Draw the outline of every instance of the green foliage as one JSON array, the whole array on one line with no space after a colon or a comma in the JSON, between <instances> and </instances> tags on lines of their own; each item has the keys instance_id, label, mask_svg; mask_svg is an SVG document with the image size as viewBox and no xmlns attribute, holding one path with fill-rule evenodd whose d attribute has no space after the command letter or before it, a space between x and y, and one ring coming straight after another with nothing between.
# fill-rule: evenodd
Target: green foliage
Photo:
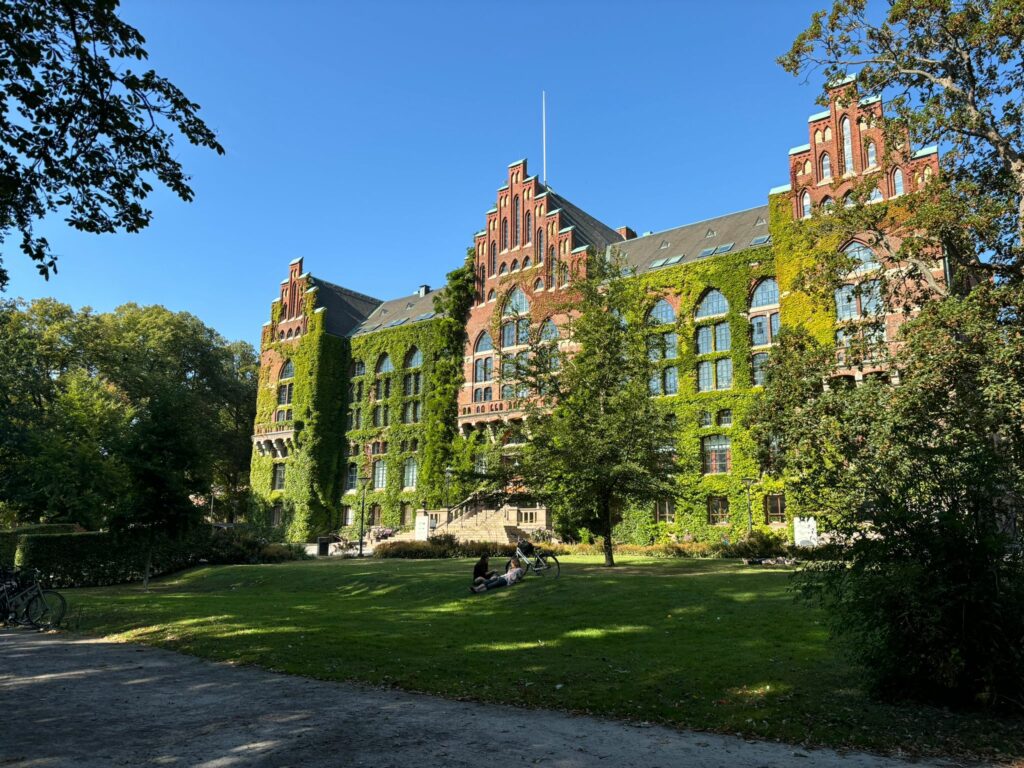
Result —
<instances>
[{"instance_id":1,"label":"green foliage","mask_svg":"<svg viewBox=\"0 0 1024 768\"><path fill-rule=\"evenodd\" d=\"M155 178L186 202L194 195L173 146L176 132L193 144L224 153L213 132L199 119L197 107L177 87L151 69L139 72L131 66L147 57L141 33L117 17L117 0L38 0L30 3L8 3L0 6L0 45L5 53L0 69L0 93L6 106L0 121L0 164L4 169L4 189L0 201L0 243L12 229L20 235L20 250L36 261L43 276L56 269L56 260L45 237L35 235L32 224L48 214L60 212L73 229L95 233L142 230L153 216L144 206ZM0 289L7 285L7 272L0 267Z\"/></svg>"},{"instance_id":2,"label":"green foliage","mask_svg":"<svg viewBox=\"0 0 1024 768\"><path fill-rule=\"evenodd\" d=\"M946 704L1019 707L1024 695L1024 564L1020 544L1020 490L1024 476L1024 335L1022 326L1024 291L1016 286L981 286L966 297L931 303L902 328L903 345L892 362L901 382L895 388L874 380L855 388L820 386L829 366L828 352L804 337L786 336L772 363L763 404L752 421L763 451L786 476L796 504L821 511L820 524L835 542L799 576L803 592L827 605L833 629L865 669L877 693L894 697L918 697Z\"/></svg>"},{"instance_id":3,"label":"green foliage","mask_svg":"<svg viewBox=\"0 0 1024 768\"><path fill-rule=\"evenodd\" d=\"M123 306L111 313L97 315L86 309L79 312L52 300L38 300L29 305L9 301L0 305L0 411L0 499L19 522L73 522L88 528L143 525L177 532L186 529L202 515L192 499L207 496L216 482L224 496L239 495L228 483L245 475L249 438L237 425L252 416L253 388L242 369L253 362L253 352L244 344L231 345L193 316L156 307Z\"/></svg>"},{"instance_id":4,"label":"green foliage","mask_svg":"<svg viewBox=\"0 0 1024 768\"><path fill-rule=\"evenodd\" d=\"M797 77L818 71L826 85L853 76L841 103L885 92L888 115L884 123L887 159L905 157L904 146L943 145L942 178L933 180L922 197L910 203L902 231L910 236L895 248L901 260L912 262L939 245L956 270L985 271L1007 281L1020 282L1024 277L1024 86L1024 11L1019 0L958 0L949 3L923 0L889 3L881 13L873 13L864 0L834 0L829 11L818 11L779 63ZM858 216L871 216L865 209Z\"/></svg>"},{"instance_id":5,"label":"green foliage","mask_svg":"<svg viewBox=\"0 0 1024 768\"><path fill-rule=\"evenodd\" d=\"M39 524L22 526L11 530L0 530L0 565L12 565L15 561L18 545L18 538L23 535L32 534L42 534L71 533L76 531L77 526L73 524Z\"/></svg>"},{"instance_id":6,"label":"green foliage","mask_svg":"<svg viewBox=\"0 0 1024 768\"><path fill-rule=\"evenodd\" d=\"M385 542L374 547L373 557L379 559L429 559L452 558L477 558L484 556L499 558L509 558L515 555L515 545L492 542L465 541L461 543L450 536L436 536L427 541L409 541ZM547 546L544 551L551 551ZM502 570L496 566L494 570Z\"/></svg>"}]
</instances>

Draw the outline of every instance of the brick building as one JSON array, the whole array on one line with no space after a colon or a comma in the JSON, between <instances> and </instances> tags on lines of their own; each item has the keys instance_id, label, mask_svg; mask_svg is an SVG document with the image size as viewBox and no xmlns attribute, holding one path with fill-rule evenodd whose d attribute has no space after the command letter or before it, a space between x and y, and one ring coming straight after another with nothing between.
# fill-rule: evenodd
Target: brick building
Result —
<instances>
[{"instance_id":1,"label":"brick building","mask_svg":"<svg viewBox=\"0 0 1024 768\"><path fill-rule=\"evenodd\" d=\"M620 528L623 539L641 542L667 535L705 539L729 538L746 530L749 515L755 526L787 528L784 480L759 478L751 441L741 425L762 384L764 367L782 325L802 325L837 345L837 374L855 380L881 371L884 363L852 351L892 344L903 314L883 310L877 288L879 271L892 268L865 237L838 245L858 264L828 307L811 301L796 288L795 278L807 258L783 236L819 209L846 204L849 191L866 179L876 181L868 203L884 203L914 191L939 169L933 147L883 162L882 100L871 97L847 104L840 83L827 110L807 118L807 143L789 150L789 184L771 189L765 205L642 236L601 222L529 174L526 160L512 162L473 242L475 298L468 314L461 386L449 395L434 376L442 357L457 362L457 351L443 348L434 292L424 285L406 297L383 301L347 290L303 271L302 259L291 263L262 335L260 397L254 436L252 484L259 520L297 540L354 525L366 491L367 524L407 530L417 510L429 507L440 529L472 537L548 525L542 509L489 509L483 500L459 505L465 487L448 488L450 479L432 457L444 453L452 464L473 465L502 450L519 419L509 381L502 381L502 362L522 352L528 327L556 337L564 318L552 312L553 299L567 286L589 250L617 250L650 292L658 374L650 386L679 424L678 456L682 467L675 496L646 509L627 510ZM943 260L928 265L937 282L947 279ZM868 330L862 319L879 313L884 321Z\"/></svg>"}]
</instances>

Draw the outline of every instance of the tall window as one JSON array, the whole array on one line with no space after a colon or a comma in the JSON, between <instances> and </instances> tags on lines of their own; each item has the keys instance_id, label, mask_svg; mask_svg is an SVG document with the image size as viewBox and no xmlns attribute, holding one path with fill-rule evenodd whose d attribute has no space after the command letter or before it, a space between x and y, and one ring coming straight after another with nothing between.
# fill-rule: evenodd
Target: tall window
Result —
<instances>
[{"instance_id":1,"label":"tall window","mask_svg":"<svg viewBox=\"0 0 1024 768\"><path fill-rule=\"evenodd\" d=\"M474 382L485 382L493 380L493 357L477 358L474 363Z\"/></svg>"},{"instance_id":2,"label":"tall window","mask_svg":"<svg viewBox=\"0 0 1024 768\"><path fill-rule=\"evenodd\" d=\"M374 462L373 463L373 486L374 490L384 489L386 482L386 460L379 460Z\"/></svg>"},{"instance_id":3,"label":"tall window","mask_svg":"<svg viewBox=\"0 0 1024 768\"><path fill-rule=\"evenodd\" d=\"M391 360L388 354L383 354L379 359L376 366L376 374L384 374L392 372L394 368Z\"/></svg>"},{"instance_id":4,"label":"tall window","mask_svg":"<svg viewBox=\"0 0 1024 768\"><path fill-rule=\"evenodd\" d=\"M654 508L654 518L655 522L671 524L675 523L675 508L673 499L665 499L656 502Z\"/></svg>"},{"instance_id":5,"label":"tall window","mask_svg":"<svg viewBox=\"0 0 1024 768\"><path fill-rule=\"evenodd\" d=\"M897 168L893 173L892 180L893 178L893 192L894 196L898 196L904 194L904 177L901 169Z\"/></svg>"},{"instance_id":6,"label":"tall window","mask_svg":"<svg viewBox=\"0 0 1024 768\"><path fill-rule=\"evenodd\" d=\"M403 392L404 396L414 396L421 393L422 386L422 373L418 372L405 374L403 381Z\"/></svg>"},{"instance_id":7,"label":"tall window","mask_svg":"<svg viewBox=\"0 0 1024 768\"><path fill-rule=\"evenodd\" d=\"M716 385L716 389L721 390L731 389L732 385L733 369L731 358L724 358L716 361L715 365Z\"/></svg>"},{"instance_id":8,"label":"tall window","mask_svg":"<svg viewBox=\"0 0 1024 768\"><path fill-rule=\"evenodd\" d=\"M650 321L655 324L667 324L675 322L676 317L674 311L669 303L663 299L659 299L651 310L649 314Z\"/></svg>"},{"instance_id":9,"label":"tall window","mask_svg":"<svg viewBox=\"0 0 1024 768\"><path fill-rule=\"evenodd\" d=\"M801 198L801 206L802 218L807 219L811 217L812 213L811 199L808 191L803 191Z\"/></svg>"},{"instance_id":10,"label":"tall window","mask_svg":"<svg viewBox=\"0 0 1024 768\"><path fill-rule=\"evenodd\" d=\"M544 240L544 232L543 228L538 228L536 232L536 252L538 265L544 262L545 253Z\"/></svg>"},{"instance_id":11,"label":"tall window","mask_svg":"<svg viewBox=\"0 0 1024 768\"><path fill-rule=\"evenodd\" d=\"M412 369L420 368L423 363L423 357L421 352L418 348L414 346L409 351L406 356L405 363L405 368Z\"/></svg>"},{"instance_id":12,"label":"tall window","mask_svg":"<svg viewBox=\"0 0 1024 768\"><path fill-rule=\"evenodd\" d=\"M707 504L708 512L708 525L716 525L727 524L729 515L729 502L727 497L721 496L709 496Z\"/></svg>"},{"instance_id":13,"label":"tall window","mask_svg":"<svg viewBox=\"0 0 1024 768\"><path fill-rule=\"evenodd\" d=\"M722 293L715 289L711 289L704 297L698 306L696 313L697 318L709 317L727 313L729 308L729 304Z\"/></svg>"},{"instance_id":14,"label":"tall window","mask_svg":"<svg viewBox=\"0 0 1024 768\"><path fill-rule=\"evenodd\" d=\"M830 179L832 176L830 157L827 153L823 153L821 157L821 179L824 180Z\"/></svg>"},{"instance_id":15,"label":"tall window","mask_svg":"<svg viewBox=\"0 0 1024 768\"><path fill-rule=\"evenodd\" d=\"M509 226L507 217L503 217L501 221L501 227L500 238L501 250L504 251L508 250L509 246Z\"/></svg>"},{"instance_id":16,"label":"tall window","mask_svg":"<svg viewBox=\"0 0 1024 768\"><path fill-rule=\"evenodd\" d=\"M698 362L697 369L697 385L698 391L705 392L714 390L714 373L713 364L708 361Z\"/></svg>"},{"instance_id":17,"label":"tall window","mask_svg":"<svg viewBox=\"0 0 1024 768\"><path fill-rule=\"evenodd\" d=\"M519 245L520 241L521 224L520 199L518 195L515 195L513 201L513 213L512 236L512 244L515 248Z\"/></svg>"},{"instance_id":18,"label":"tall window","mask_svg":"<svg viewBox=\"0 0 1024 768\"><path fill-rule=\"evenodd\" d=\"M497 249L495 241L490 241L490 251L488 269L488 273L491 277L495 275L497 268Z\"/></svg>"},{"instance_id":19,"label":"tall window","mask_svg":"<svg viewBox=\"0 0 1024 768\"><path fill-rule=\"evenodd\" d=\"M877 152L875 143L872 141L868 141L866 151L867 167L875 167L877 163Z\"/></svg>"},{"instance_id":20,"label":"tall window","mask_svg":"<svg viewBox=\"0 0 1024 768\"><path fill-rule=\"evenodd\" d=\"M531 243L532 233L532 218L531 214L528 210L525 215L524 224L524 241L527 245Z\"/></svg>"},{"instance_id":21,"label":"tall window","mask_svg":"<svg viewBox=\"0 0 1024 768\"><path fill-rule=\"evenodd\" d=\"M844 116L841 121L840 125L842 136L844 174L849 174L854 172L853 149L851 124L848 118Z\"/></svg>"},{"instance_id":22,"label":"tall window","mask_svg":"<svg viewBox=\"0 0 1024 768\"><path fill-rule=\"evenodd\" d=\"M492 338L488 332L484 331L477 339L474 349L474 353L480 353L490 351L494 349Z\"/></svg>"},{"instance_id":23,"label":"tall window","mask_svg":"<svg viewBox=\"0 0 1024 768\"><path fill-rule=\"evenodd\" d=\"M271 489L275 491L284 490L285 486L286 465L283 463L275 463L273 466L272 483Z\"/></svg>"},{"instance_id":24,"label":"tall window","mask_svg":"<svg viewBox=\"0 0 1024 768\"><path fill-rule=\"evenodd\" d=\"M402 419L403 423L409 424L414 423L418 423L421 419L421 411L422 407L419 400L407 402L403 405Z\"/></svg>"},{"instance_id":25,"label":"tall window","mask_svg":"<svg viewBox=\"0 0 1024 768\"><path fill-rule=\"evenodd\" d=\"M403 467L403 488L415 488L417 483L418 469L417 459L410 457L405 460Z\"/></svg>"},{"instance_id":26,"label":"tall window","mask_svg":"<svg viewBox=\"0 0 1024 768\"><path fill-rule=\"evenodd\" d=\"M766 377L766 368L768 360L768 353L761 352L753 355L751 359L752 369L752 382L754 386L764 386Z\"/></svg>"},{"instance_id":27,"label":"tall window","mask_svg":"<svg viewBox=\"0 0 1024 768\"><path fill-rule=\"evenodd\" d=\"M785 523L786 519L785 510L785 496L781 494L770 494L764 496L764 504L765 522L769 524L778 523Z\"/></svg>"},{"instance_id":28,"label":"tall window","mask_svg":"<svg viewBox=\"0 0 1024 768\"><path fill-rule=\"evenodd\" d=\"M524 292L517 286L509 292L503 311L503 316L506 317L525 314L529 312L530 304Z\"/></svg>"},{"instance_id":29,"label":"tall window","mask_svg":"<svg viewBox=\"0 0 1024 768\"><path fill-rule=\"evenodd\" d=\"M354 514L353 510L351 506L342 506L342 526L350 526L354 524Z\"/></svg>"},{"instance_id":30,"label":"tall window","mask_svg":"<svg viewBox=\"0 0 1024 768\"><path fill-rule=\"evenodd\" d=\"M358 465L354 462L350 462L347 467L346 484L346 490L349 492L356 492L358 485Z\"/></svg>"}]
</instances>

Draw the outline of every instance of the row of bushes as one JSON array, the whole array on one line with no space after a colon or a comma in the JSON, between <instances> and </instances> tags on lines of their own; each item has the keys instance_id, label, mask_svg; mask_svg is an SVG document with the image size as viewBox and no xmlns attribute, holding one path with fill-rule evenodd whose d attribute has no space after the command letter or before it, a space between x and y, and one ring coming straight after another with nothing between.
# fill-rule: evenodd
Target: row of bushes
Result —
<instances>
[{"instance_id":1,"label":"row of bushes","mask_svg":"<svg viewBox=\"0 0 1024 768\"><path fill-rule=\"evenodd\" d=\"M32 534L44 534L71 533L80 530L75 524L37 524L24 526L11 530L0 530L0 564L9 564L15 561L18 545L18 538L23 535Z\"/></svg>"},{"instance_id":2,"label":"row of bushes","mask_svg":"<svg viewBox=\"0 0 1024 768\"><path fill-rule=\"evenodd\" d=\"M748 538L734 542L669 542L647 546L626 544L614 546L616 555L662 558L740 558L792 556L798 552L781 534L756 531ZM515 555L515 545L492 542L458 541L453 536L446 534L433 537L426 541L402 541L381 543L374 548L373 557L378 558L434 559L441 558L477 558L481 556L507 558ZM536 545L548 554L601 555L603 551L601 542L587 544L540 543Z\"/></svg>"},{"instance_id":3,"label":"row of bushes","mask_svg":"<svg viewBox=\"0 0 1024 768\"><path fill-rule=\"evenodd\" d=\"M44 584L55 587L102 586L141 580L145 577L148 560L151 577L172 573L201 563L229 564L278 562L306 558L302 546L269 543L246 532L200 529L185 537L151 536L148 531L134 530L119 532L43 532L22 528L4 534L15 541L13 555L2 561L37 570Z\"/></svg>"}]
</instances>

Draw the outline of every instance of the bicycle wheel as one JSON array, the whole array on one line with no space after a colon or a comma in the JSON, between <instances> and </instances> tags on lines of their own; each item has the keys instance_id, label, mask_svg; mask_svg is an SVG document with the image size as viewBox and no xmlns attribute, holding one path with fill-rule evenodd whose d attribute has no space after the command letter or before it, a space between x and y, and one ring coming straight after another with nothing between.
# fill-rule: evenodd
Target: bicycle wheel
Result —
<instances>
[{"instance_id":1,"label":"bicycle wheel","mask_svg":"<svg viewBox=\"0 0 1024 768\"><path fill-rule=\"evenodd\" d=\"M542 564L542 568L537 568L536 572L541 575L548 573L554 578L558 578L560 574L560 564L555 556L551 554L538 556L538 561Z\"/></svg>"},{"instance_id":2,"label":"bicycle wheel","mask_svg":"<svg viewBox=\"0 0 1024 768\"><path fill-rule=\"evenodd\" d=\"M26 607L25 614L29 623L38 628L45 629L57 627L65 614L66 604L64 597L54 590L43 590L32 598Z\"/></svg>"}]
</instances>

